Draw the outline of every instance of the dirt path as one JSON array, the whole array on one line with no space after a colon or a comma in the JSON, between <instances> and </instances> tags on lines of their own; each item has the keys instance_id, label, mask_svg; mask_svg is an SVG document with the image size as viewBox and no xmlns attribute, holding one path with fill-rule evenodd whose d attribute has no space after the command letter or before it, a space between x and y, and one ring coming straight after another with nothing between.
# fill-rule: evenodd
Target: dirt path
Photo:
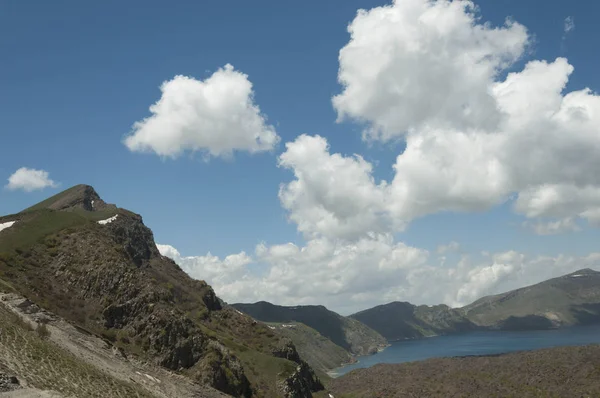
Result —
<instances>
[{"instance_id":1,"label":"dirt path","mask_svg":"<svg viewBox=\"0 0 600 398\"><path fill-rule=\"evenodd\" d=\"M84 333L64 320L41 309L27 300L15 294L0 294L0 362L15 373L28 386L57 391L68 396L85 397L158 397L162 398L179 397L193 397L220 398L228 396L213 389L192 383L189 379L159 367L143 363L126 357L103 340L93 335ZM45 339L40 338L36 332L26 330L35 328L40 323L45 323L50 335ZM10 395L17 397L22 395Z\"/></svg>"}]
</instances>

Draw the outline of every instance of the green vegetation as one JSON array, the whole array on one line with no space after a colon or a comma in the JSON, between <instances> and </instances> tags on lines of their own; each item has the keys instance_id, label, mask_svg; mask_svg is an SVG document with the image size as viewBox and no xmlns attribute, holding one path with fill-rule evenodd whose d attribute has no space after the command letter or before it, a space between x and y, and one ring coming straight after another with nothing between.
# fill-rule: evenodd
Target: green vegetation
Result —
<instances>
[{"instance_id":1,"label":"green vegetation","mask_svg":"<svg viewBox=\"0 0 600 398\"><path fill-rule=\"evenodd\" d=\"M265 322L286 323L299 322L315 330L352 355L364 355L376 352L380 348L386 345L386 340L379 334L362 323L342 316L322 306L300 306L290 307L274 305L265 301L252 304L233 304L232 306L258 320Z\"/></svg>"},{"instance_id":2,"label":"green vegetation","mask_svg":"<svg viewBox=\"0 0 600 398\"><path fill-rule=\"evenodd\" d=\"M564 347L494 356L431 359L425 361L402 364L380 364L367 369L355 370L339 378L331 380L328 387L336 398L407 397L524 397L600 397L600 345L581 347Z\"/></svg>"},{"instance_id":3,"label":"green vegetation","mask_svg":"<svg viewBox=\"0 0 600 398\"><path fill-rule=\"evenodd\" d=\"M352 361L352 357L348 352L325 337L315 330L301 323L292 322L293 327L285 327L278 323L269 323L268 325L275 328L276 333L289 338L295 345L300 356L306 360L315 371L320 371L319 378L327 378L326 372L341 366Z\"/></svg>"}]
</instances>

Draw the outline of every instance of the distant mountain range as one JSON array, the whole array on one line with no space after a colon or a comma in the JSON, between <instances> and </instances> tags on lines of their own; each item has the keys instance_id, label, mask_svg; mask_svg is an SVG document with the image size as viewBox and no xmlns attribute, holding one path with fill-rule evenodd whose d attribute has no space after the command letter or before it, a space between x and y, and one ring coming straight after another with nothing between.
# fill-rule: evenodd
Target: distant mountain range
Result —
<instances>
[{"instance_id":1,"label":"distant mountain range","mask_svg":"<svg viewBox=\"0 0 600 398\"><path fill-rule=\"evenodd\" d=\"M345 363L354 356L372 353L380 349L388 342L477 330L538 330L600 322L600 273L589 269L583 269L573 273L502 294L484 297L462 308L451 308L445 305L428 306L424 305L417 306L407 302L394 302L378 306L344 317L321 306L303 306L285 307L263 302L252 304L233 304L233 307L261 321L282 324L288 323L296 328L293 334L288 329L277 324L277 329L292 340L300 352L313 367L322 370L330 369L342 359ZM325 352L333 361L322 360ZM328 339L333 345L323 343L323 339ZM338 348L344 349L344 356Z\"/></svg>"},{"instance_id":2,"label":"distant mountain range","mask_svg":"<svg viewBox=\"0 0 600 398\"><path fill-rule=\"evenodd\" d=\"M537 330L600 322L600 272L589 269L583 269L573 273L536 284L497 295L484 297L462 308L451 308L445 305L429 306L416 306L406 302L393 302L350 315L378 332L390 341L423 337L475 330Z\"/></svg>"}]
</instances>

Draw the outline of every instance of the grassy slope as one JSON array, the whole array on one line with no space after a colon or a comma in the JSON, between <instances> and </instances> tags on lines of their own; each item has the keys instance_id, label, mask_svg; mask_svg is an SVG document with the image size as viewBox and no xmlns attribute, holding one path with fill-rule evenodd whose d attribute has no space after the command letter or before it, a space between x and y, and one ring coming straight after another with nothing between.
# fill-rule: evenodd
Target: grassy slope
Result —
<instances>
[{"instance_id":1,"label":"grassy slope","mask_svg":"<svg viewBox=\"0 0 600 398\"><path fill-rule=\"evenodd\" d=\"M281 323L300 322L315 330L335 344L355 355L367 355L369 351L373 352L386 343L385 339L375 331L360 323L342 316L322 306L300 306L292 307L280 306L265 302L261 302L253 304L233 304L232 306L260 321Z\"/></svg>"},{"instance_id":2,"label":"grassy slope","mask_svg":"<svg viewBox=\"0 0 600 398\"><path fill-rule=\"evenodd\" d=\"M42 338L15 315L7 311L4 307L0 306L0 362L5 361L9 362L10 367L15 368L26 377L28 383L34 387L45 390L54 390L67 396L88 397L151 397L144 389L133 383L127 383L113 378L84 362L50 342Z\"/></svg>"},{"instance_id":3,"label":"grassy slope","mask_svg":"<svg viewBox=\"0 0 600 398\"><path fill-rule=\"evenodd\" d=\"M476 323L483 326L494 326L511 317L520 318L530 316L537 316L551 320L556 320L563 324L569 325L588 322L599 319L600 287L600 273L590 270L581 270L568 275L548 280L535 285L522 288L498 295L485 297L461 309L466 315ZM582 275L577 277L571 275Z\"/></svg>"},{"instance_id":4,"label":"grassy slope","mask_svg":"<svg viewBox=\"0 0 600 398\"><path fill-rule=\"evenodd\" d=\"M269 323L269 325L276 328L276 332L292 340L298 351L301 357L306 359L313 369L319 370L323 373L343 365L350 362L352 359L348 352L325 337L315 330L301 323L294 322L290 324ZM282 325L294 325L292 327Z\"/></svg>"}]
</instances>

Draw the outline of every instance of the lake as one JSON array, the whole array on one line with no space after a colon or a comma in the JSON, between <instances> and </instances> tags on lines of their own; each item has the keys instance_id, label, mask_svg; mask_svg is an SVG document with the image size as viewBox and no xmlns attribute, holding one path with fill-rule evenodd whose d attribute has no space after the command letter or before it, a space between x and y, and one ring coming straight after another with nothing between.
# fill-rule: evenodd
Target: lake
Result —
<instances>
[{"instance_id":1,"label":"lake","mask_svg":"<svg viewBox=\"0 0 600 398\"><path fill-rule=\"evenodd\" d=\"M379 363L399 363L423 360L428 358L494 354L554 347L558 346L581 345L600 343L600 325L592 325L552 330L515 332L496 331L482 332L474 332L395 342L383 351L373 355L358 358L359 362L332 371L330 375L335 377L340 376L355 369L369 367Z\"/></svg>"}]
</instances>

